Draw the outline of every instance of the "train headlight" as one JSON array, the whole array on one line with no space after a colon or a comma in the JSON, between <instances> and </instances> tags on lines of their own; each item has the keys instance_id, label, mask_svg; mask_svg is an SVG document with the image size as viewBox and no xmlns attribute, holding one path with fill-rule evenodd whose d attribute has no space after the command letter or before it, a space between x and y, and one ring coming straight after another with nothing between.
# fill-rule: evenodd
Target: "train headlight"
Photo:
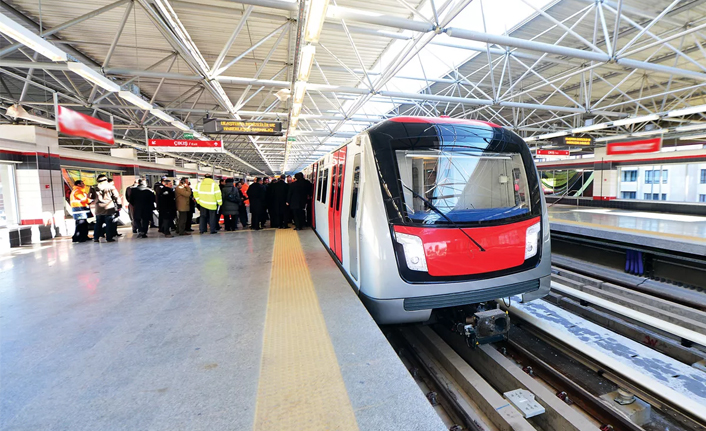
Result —
<instances>
[{"instance_id":1,"label":"train headlight","mask_svg":"<svg viewBox=\"0 0 706 431\"><path fill-rule=\"evenodd\" d=\"M419 271L428 271L426 259L423 244L421 238L413 235L405 234L396 232L395 237L396 241L403 246L407 266L410 270Z\"/></svg>"},{"instance_id":2,"label":"train headlight","mask_svg":"<svg viewBox=\"0 0 706 431\"><path fill-rule=\"evenodd\" d=\"M525 260L530 258L536 255L538 250L539 242L540 223L537 223L527 228L526 232L525 255Z\"/></svg>"}]
</instances>

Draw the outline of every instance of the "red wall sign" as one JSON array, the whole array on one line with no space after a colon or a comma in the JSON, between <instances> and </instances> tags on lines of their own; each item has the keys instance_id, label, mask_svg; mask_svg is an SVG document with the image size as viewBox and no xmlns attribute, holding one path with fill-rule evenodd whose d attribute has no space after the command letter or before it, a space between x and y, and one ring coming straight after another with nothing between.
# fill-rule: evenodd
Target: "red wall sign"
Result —
<instances>
[{"instance_id":1,"label":"red wall sign","mask_svg":"<svg viewBox=\"0 0 706 431\"><path fill-rule=\"evenodd\" d=\"M148 145L149 149L153 149L162 152L224 152L222 141L183 140L149 140Z\"/></svg>"},{"instance_id":2,"label":"red wall sign","mask_svg":"<svg viewBox=\"0 0 706 431\"><path fill-rule=\"evenodd\" d=\"M567 150L546 150L538 149L536 154L539 155L546 155L563 156L567 156L571 153Z\"/></svg>"},{"instance_id":3,"label":"red wall sign","mask_svg":"<svg viewBox=\"0 0 706 431\"><path fill-rule=\"evenodd\" d=\"M642 153L650 153L657 152L661 149L662 137L645 140L615 143L611 143L607 145L607 155L618 155Z\"/></svg>"},{"instance_id":4,"label":"red wall sign","mask_svg":"<svg viewBox=\"0 0 706 431\"><path fill-rule=\"evenodd\" d=\"M82 137L99 141L113 145L114 143L113 129L112 124L84 114L69 109L62 106L58 106L58 120L59 132L70 135Z\"/></svg>"}]
</instances>

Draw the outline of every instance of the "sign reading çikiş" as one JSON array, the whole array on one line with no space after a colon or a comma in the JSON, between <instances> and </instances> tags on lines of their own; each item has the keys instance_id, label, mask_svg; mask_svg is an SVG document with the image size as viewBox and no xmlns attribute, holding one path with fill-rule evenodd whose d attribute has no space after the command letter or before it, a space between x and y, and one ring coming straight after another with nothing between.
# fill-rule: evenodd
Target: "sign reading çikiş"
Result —
<instances>
[{"instance_id":1,"label":"sign reading \u00e7iki\u015f","mask_svg":"<svg viewBox=\"0 0 706 431\"><path fill-rule=\"evenodd\" d=\"M252 135L279 136L283 135L281 122L271 121L243 121L223 119L216 119L204 122L204 132L210 134Z\"/></svg>"},{"instance_id":2,"label":"sign reading \u00e7iki\u015f","mask_svg":"<svg viewBox=\"0 0 706 431\"><path fill-rule=\"evenodd\" d=\"M571 153L567 150L547 150L539 149L536 154L538 155L542 155L563 156L567 156Z\"/></svg>"},{"instance_id":3,"label":"sign reading \u00e7iki\u015f","mask_svg":"<svg viewBox=\"0 0 706 431\"><path fill-rule=\"evenodd\" d=\"M223 144L222 141L189 140L184 139L180 140L148 140L148 149L163 152L186 152L205 153L224 152Z\"/></svg>"}]
</instances>

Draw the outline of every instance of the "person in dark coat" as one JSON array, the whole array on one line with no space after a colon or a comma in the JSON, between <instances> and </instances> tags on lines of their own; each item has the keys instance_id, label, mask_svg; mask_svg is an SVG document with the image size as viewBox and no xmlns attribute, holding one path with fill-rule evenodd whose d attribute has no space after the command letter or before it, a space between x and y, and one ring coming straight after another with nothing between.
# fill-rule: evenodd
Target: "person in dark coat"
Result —
<instances>
[{"instance_id":1,"label":"person in dark coat","mask_svg":"<svg viewBox=\"0 0 706 431\"><path fill-rule=\"evenodd\" d=\"M188 182L188 187L192 190L190 198L190 210L188 214L187 215L186 227L185 232L193 232L194 230L193 228L192 230L193 220L193 216L195 212L196 208L196 202L190 182Z\"/></svg>"},{"instance_id":2,"label":"person in dark coat","mask_svg":"<svg viewBox=\"0 0 706 431\"><path fill-rule=\"evenodd\" d=\"M137 223L138 230L140 238L146 238L150 223L152 219L155 206L155 195L153 191L145 185L145 179L140 179L138 186L131 191L130 204L134 207L133 214Z\"/></svg>"},{"instance_id":3,"label":"person in dark coat","mask_svg":"<svg viewBox=\"0 0 706 431\"><path fill-rule=\"evenodd\" d=\"M306 220L305 211L306 205L311 193L312 186L310 182L304 178L303 174L300 172L295 174L296 180L289 185L287 203L293 214L295 222L295 230L300 230L304 229Z\"/></svg>"},{"instance_id":4,"label":"person in dark coat","mask_svg":"<svg viewBox=\"0 0 706 431\"><path fill-rule=\"evenodd\" d=\"M254 230L259 230L264 227L265 219L265 199L266 201L265 190L261 178L255 178L254 182L249 187L247 191L248 197L250 201L251 221L251 228Z\"/></svg>"},{"instance_id":5,"label":"person in dark coat","mask_svg":"<svg viewBox=\"0 0 706 431\"><path fill-rule=\"evenodd\" d=\"M162 187L159 195L157 195L157 205L159 213L159 231L163 233L165 237L172 238L171 231L172 226L176 213L176 209L175 192L172 187L172 181L168 179L162 181L163 187Z\"/></svg>"},{"instance_id":6,"label":"person in dark coat","mask_svg":"<svg viewBox=\"0 0 706 431\"><path fill-rule=\"evenodd\" d=\"M221 212L224 218L225 231L232 231L237 230L237 220L239 213L239 208L242 201L241 194L234 184L234 180L230 178L225 181L225 184L221 191L223 204L221 207Z\"/></svg>"},{"instance_id":7,"label":"person in dark coat","mask_svg":"<svg viewBox=\"0 0 706 431\"><path fill-rule=\"evenodd\" d=\"M272 193L273 195L275 217L272 219L276 221L276 227L282 229L289 228L285 215L286 215L288 189L289 185L286 183L284 174L282 175L279 180L272 184L269 188L274 189Z\"/></svg>"},{"instance_id":8,"label":"person in dark coat","mask_svg":"<svg viewBox=\"0 0 706 431\"><path fill-rule=\"evenodd\" d=\"M269 185L266 190L266 204L269 216L271 228L279 228L279 221L276 202L276 197L275 193L277 188L278 180L276 177Z\"/></svg>"}]
</instances>

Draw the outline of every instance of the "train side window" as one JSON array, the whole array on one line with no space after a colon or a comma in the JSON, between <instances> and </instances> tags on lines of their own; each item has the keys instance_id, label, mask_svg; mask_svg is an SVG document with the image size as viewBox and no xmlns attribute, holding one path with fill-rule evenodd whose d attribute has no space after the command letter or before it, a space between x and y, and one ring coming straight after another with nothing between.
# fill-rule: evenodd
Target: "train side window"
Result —
<instances>
[{"instance_id":1,"label":"train side window","mask_svg":"<svg viewBox=\"0 0 706 431\"><path fill-rule=\"evenodd\" d=\"M320 166L319 165L317 184L317 201L321 202L322 200L322 194L321 190L322 190L323 179L324 173Z\"/></svg>"},{"instance_id":2,"label":"train side window","mask_svg":"<svg viewBox=\"0 0 706 431\"><path fill-rule=\"evenodd\" d=\"M329 170L327 167L324 172L323 177L323 181L322 190L325 190L324 191L321 195L321 201L324 205L326 202L326 192L328 185L329 174Z\"/></svg>"},{"instance_id":3,"label":"train side window","mask_svg":"<svg viewBox=\"0 0 706 431\"><path fill-rule=\"evenodd\" d=\"M354 169L353 181L352 190L351 205L350 218L355 219L357 212L358 194L360 178L360 167L358 164ZM356 162L359 163L359 155L356 155Z\"/></svg>"},{"instance_id":4,"label":"train side window","mask_svg":"<svg viewBox=\"0 0 706 431\"><path fill-rule=\"evenodd\" d=\"M342 185L344 172L343 171L343 165L342 163L338 165L338 172L337 189L336 210L337 211L339 211L341 206Z\"/></svg>"}]
</instances>

